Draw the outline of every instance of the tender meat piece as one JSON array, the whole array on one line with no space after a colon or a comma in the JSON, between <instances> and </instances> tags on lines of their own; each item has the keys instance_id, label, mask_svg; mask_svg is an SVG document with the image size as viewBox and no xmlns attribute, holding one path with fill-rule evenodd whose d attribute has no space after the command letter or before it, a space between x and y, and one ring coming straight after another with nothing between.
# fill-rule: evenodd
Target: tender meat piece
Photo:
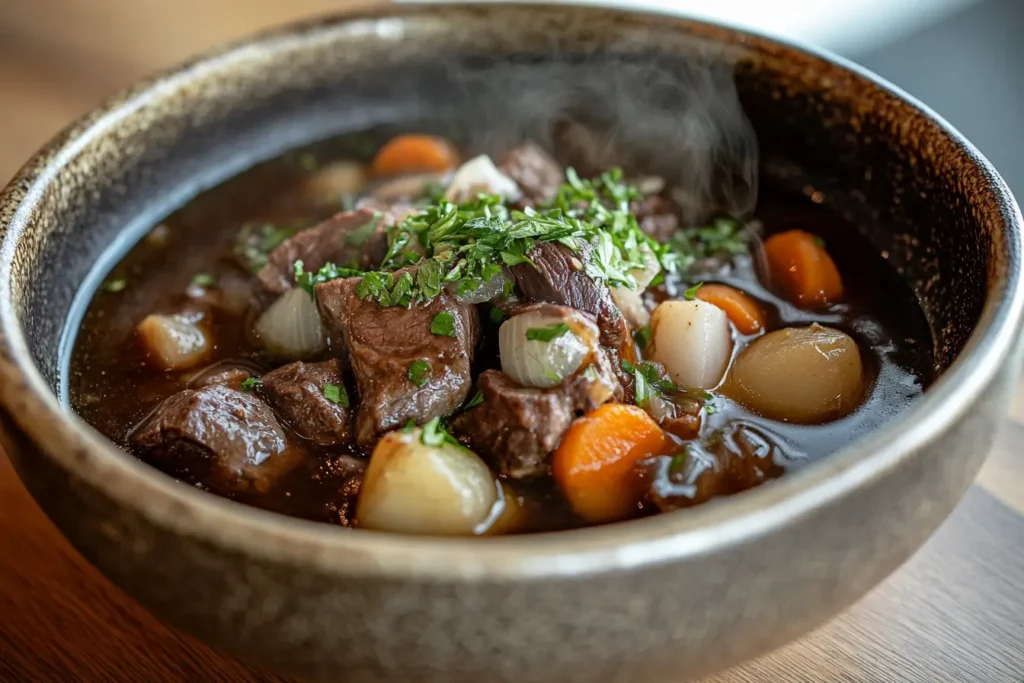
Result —
<instances>
[{"instance_id":1,"label":"tender meat piece","mask_svg":"<svg viewBox=\"0 0 1024 683\"><path fill-rule=\"evenodd\" d=\"M609 398L607 390L595 391L597 383L619 386L607 365L598 360L560 385L547 389L523 387L499 370L486 370L477 380L484 402L454 419L451 426L453 433L465 439L473 450L487 459L500 473L513 478L526 478L548 474L548 459L577 415L592 411Z\"/></svg>"},{"instance_id":2,"label":"tender meat piece","mask_svg":"<svg viewBox=\"0 0 1024 683\"><path fill-rule=\"evenodd\" d=\"M631 209L637 220L642 230L661 243L668 242L679 227L679 219L671 201L657 195L653 195L633 202Z\"/></svg>"},{"instance_id":3,"label":"tender meat piece","mask_svg":"<svg viewBox=\"0 0 1024 683\"><path fill-rule=\"evenodd\" d=\"M421 207L414 203L406 200L388 201L377 198L372 195L359 200L356 205L357 210L365 210L374 212L380 215L380 226L383 230L403 222L407 217L422 213ZM380 258L375 261L372 267L378 267L386 252L386 234L384 248L380 254Z\"/></svg>"},{"instance_id":4,"label":"tender meat piece","mask_svg":"<svg viewBox=\"0 0 1024 683\"><path fill-rule=\"evenodd\" d=\"M723 432L716 432L704 444L690 443L678 456L657 456L642 464L643 473L650 481L648 499L662 511L670 511L703 503L714 497L734 494L757 486L783 474L782 462L786 456L779 445L759 429L739 421Z\"/></svg>"},{"instance_id":5,"label":"tender meat piece","mask_svg":"<svg viewBox=\"0 0 1024 683\"><path fill-rule=\"evenodd\" d=\"M233 389L239 390L243 382L251 377L261 374L259 367L254 363L244 360L223 360L214 363L194 373L187 379L186 387L190 389L196 389L213 384L225 385Z\"/></svg>"},{"instance_id":6,"label":"tender meat piece","mask_svg":"<svg viewBox=\"0 0 1024 683\"><path fill-rule=\"evenodd\" d=\"M498 165L499 170L516 182L523 194L520 205L537 207L555 200L559 187L565 178L563 169L551 156L535 143L528 141L510 150Z\"/></svg>"},{"instance_id":7,"label":"tender meat piece","mask_svg":"<svg viewBox=\"0 0 1024 683\"><path fill-rule=\"evenodd\" d=\"M528 254L533 263L522 263L511 268L519 294L527 301L553 303L568 306L596 316L603 344L617 349L630 339L628 325L614 302L608 289L604 284L595 281L585 271L585 264L591 258L592 247L586 243L579 253L562 244L553 242L541 242Z\"/></svg>"},{"instance_id":8,"label":"tender meat piece","mask_svg":"<svg viewBox=\"0 0 1024 683\"><path fill-rule=\"evenodd\" d=\"M356 443L362 447L372 446L379 434L403 425L411 419L421 424L451 412L466 399L471 385L470 367L480 330L477 309L473 306L459 303L443 293L428 303L407 308L397 307L382 308L374 301L360 299L356 292L359 278L348 278L317 285L316 297L324 325L330 333L336 351L347 355L351 364L361 401L356 418ZM443 311L451 313L454 319L455 337L436 335L430 331L432 320ZM429 364L419 387L409 379L410 366L417 360Z\"/></svg>"},{"instance_id":9,"label":"tender meat piece","mask_svg":"<svg viewBox=\"0 0 1024 683\"><path fill-rule=\"evenodd\" d=\"M252 491L263 492L269 490L285 474L302 460L302 451L288 446L285 433L270 408L256 396L217 384L211 384L195 390L185 390L169 397L135 428L129 438L133 450L144 460L179 477L204 486L223 495Z\"/></svg>"},{"instance_id":10,"label":"tender meat piece","mask_svg":"<svg viewBox=\"0 0 1024 683\"><path fill-rule=\"evenodd\" d=\"M266 264L260 271L258 276L265 289L273 293L280 294L294 287L294 262L302 259L306 271L316 271L329 262L341 266L359 268L365 270L376 268L386 253L387 247L386 227L373 211L361 209L356 211L341 212L317 225L306 229L285 240L268 255Z\"/></svg>"},{"instance_id":11,"label":"tender meat piece","mask_svg":"<svg viewBox=\"0 0 1024 683\"><path fill-rule=\"evenodd\" d=\"M263 391L264 395L279 417L288 424L300 435L320 447L335 447L351 444L353 437L352 410L331 399L328 394L334 395L334 390L325 393L325 385L333 385L339 391L345 391L344 378L340 361L334 359L318 363L295 362L277 369L263 376Z\"/></svg>"}]
</instances>

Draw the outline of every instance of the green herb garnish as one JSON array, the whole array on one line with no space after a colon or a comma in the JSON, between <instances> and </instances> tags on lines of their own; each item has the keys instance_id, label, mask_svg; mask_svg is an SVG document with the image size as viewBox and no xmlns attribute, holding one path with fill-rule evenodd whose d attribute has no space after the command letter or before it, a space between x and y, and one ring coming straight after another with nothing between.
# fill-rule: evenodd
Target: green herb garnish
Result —
<instances>
[{"instance_id":1,"label":"green herb garnish","mask_svg":"<svg viewBox=\"0 0 1024 683\"><path fill-rule=\"evenodd\" d=\"M481 390L477 389L477 390L474 394L465 405L463 409L467 410L483 404L485 399Z\"/></svg>"},{"instance_id":2,"label":"green herb garnish","mask_svg":"<svg viewBox=\"0 0 1024 683\"><path fill-rule=\"evenodd\" d=\"M636 344L642 349L646 349L650 341L651 331L650 325L648 324L639 328L634 332L633 337Z\"/></svg>"},{"instance_id":3,"label":"green herb garnish","mask_svg":"<svg viewBox=\"0 0 1024 683\"><path fill-rule=\"evenodd\" d=\"M421 439L422 443L429 446L442 446L446 444L461 447L461 444L446 430L441 418L435 418L424 424Z\"/></svg>"},{"instance_id":4,"label":"green herb garnish","mask_svg":"<svg viewBox=\"0 0 1024 683\"><path fill-rule=\"evenodd\" d=\"M633 374L635 387L635 401L638 406L644 406L649 399L673 394L683 391L680 387L670 380L662 376L657 365L648 361L639 362L635 366L624 358L620 364L624 371Z\"/></svg>"},{"instance_id":5,"label":"green herb garnish","mask_svg":"<svg viewBox=\"0 0 1024 683\"><path fill-rule=\"evenodd\" d=\"M526 330L526 340L533 341L549 342L571 331L568 323L562 322L556 323L542 327L530 328Z\"/></svg>"},{"instance_id":6,"label":"green herb garnish","mask_svg":"<svg viewBox=\"0 0 1024 683\"><path fill-rule=\"evenodd\" d=\"M325 383L321 389L325 398L334 403L339 405L344 408L350 408L350 402L348 394L344 386L329 383Z\"/></svg>"},{"instance_id":7,"label":"green herb garnish","mask_svg":"<svg viewBox=\"0 0 1024 683\"><path fill-rule=\"evenodd\" d=\"M501 324L505 318L505 314L503 310L497 307L492 307L489 313L489 318L492 323L497 324Z\"/></svg>"},{"instance_id":8,"label":"green herb garnish","mask_svg":"<svg viewBox=\"0 0 1024 683\"><path fill-rule=\"evenodd\" d=\"M191 284L198 287L209 288L216 285L217 279L214 275L207 273L198 273L191 279Z\"/></svg>"},{"instance_id":9,"label":"green herb garnish","mask_svg":"<svg viewBox=\"0 0 1024 683\"><path fill-rule=\"evenodd\" d=\"M305 271L303 261L298 259L294 264L294 275L297 285L312 295L317 284L341 278L360 277L364 275L364 271L356 269L339 267L332 263L327 263L315 273Z\"/></svg>"},{"instance_id":10,"label":"green herb garnish","mask_svg":"<svg viewBox=\"0 0 1024 683\"><path fill-rule=\"evenodd\" d=\"M279 245L294 234L295 230L288 228L278 228L271 224L244 224L236 237L235 254L254 272L258 272L267 262L268 255Z\"/></svg>"},{"instance_id":11,"label":"green herb garnish","mask_svg":"<svg viewBox=\"0 0 1024 683\"><path fill-rule=\"evenodd\" d=\"M109 280L103 284L103 289L108 292L115 293L123 291L127 287L127 283L125 279L118 278L118 279Z\"/></svg>"},{"instance_id":12,"label":"green herb garnish","mask_svg":"<svg viewBox=\"0 0 1024 683\"><path fill-rule=\"evenodd\" d=\"M417 387L423 387L426 383L431 370L430 364L426 361L422 359L417 359L409 365L407 373L408 380Z\"/></svg>"},{"instance_id":13,"label":"green herb garnish","mask_svg":"<svg viewBox=\"0 0 1024 683\"><path fill-rule=\"evenodd\" d=\"M298 161L301 168L306 171L314 171L318 166L317 158L311 153L304 153L299 156Z\"/></svg>"},{"instance_id":14,"label":"green herb garnish","mask_svg":"<svg viewBox=\"0 0 1024 683\"><path fill-rule=\"evenodd\" d=\"M703 286L704 282L698 282L698 283L689 288L685 291L683 295L684 299L688 301L692 301L696 299L697 293L699 289Z\"/></svg>"},{"instance_id":15,"label":"green herb garnish","mask_svg":"<svg viewBox=\"0 0 1024 683\"><path fill-rule=\"evenodd\" d=\"M454 314L449 311L441 311L435 315L431 323L430 330L432 334L440 336L452 337L456 337L455 319Z\"/></svg>"},{"instance_id":16,"label":"green herb garnish","mask_svg":"<svg viewBox=\"0 0 1024 683\"><path fill-rule=\"evenodd\" d=\"M260 390L263 388L263 380L258 377L248 377L241 383L240 387L242 391L251 392L251 391Z\"/></svg>"},{"instance_id":17,"label":"green herb garnish","mask_svg":"<svg viewBox=\"0 0 1024 683\"><path fill-rule=\"evenodd\" d=\"M667 246L675 255L678 272L684 272L692 267L699 260L716 257L731 257L749 251L743 224L733 218L721 217L716 219L708 226L677 230Z\"/></svg>"},{"instance_id":18,"label":"green herb garnish","mask_svg":"<svg viewBox=\"0 0 1024 683\"><path fill-rule=\"evenodd\" d=\"M410 418L404 426L402 427L401 431L405 433L409 433L416 429L416 422L414 418Z\"/></svg>"},{"instance_id":19,"label":"green herb garnish","mask_svg":"<svg viewBox=\"0 0 1024 683\"><path fill-rule=\"evenodd\" d=\"M353 229L346 233L343 239L344 243L348 246L358 247L362 245L373 236L381 217L380 213L375 213L372 219L363 225Z\"/></svg>"}]
</instances>

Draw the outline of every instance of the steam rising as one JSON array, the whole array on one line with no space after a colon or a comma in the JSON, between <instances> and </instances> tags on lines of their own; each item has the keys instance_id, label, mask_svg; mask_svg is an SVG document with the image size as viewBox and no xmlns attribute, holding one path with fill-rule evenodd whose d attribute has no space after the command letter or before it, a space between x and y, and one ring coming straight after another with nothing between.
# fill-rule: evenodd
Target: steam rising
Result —
<instances>
[{"instance_id":1,"label":"steam rising","mask_svg":"<svg viewBox=\"0 0 1024 683\"><path fill-rule=\"evenodd\" d=\"M632 173L663 175L682 209L684 224L698 225L715 213L748 218L756 203L758 148L756 136L739 102L730 63L698 57L682 60L603 55L574 60L568 58L546 62L480 60L447 65L443 78L455 96L447 100L448 121L467 138L461 141L474 150L495 154L528 137L553 150L561 160L576 167L583 174L593 174L615 164Z\"/></svg>"}]
</instances>

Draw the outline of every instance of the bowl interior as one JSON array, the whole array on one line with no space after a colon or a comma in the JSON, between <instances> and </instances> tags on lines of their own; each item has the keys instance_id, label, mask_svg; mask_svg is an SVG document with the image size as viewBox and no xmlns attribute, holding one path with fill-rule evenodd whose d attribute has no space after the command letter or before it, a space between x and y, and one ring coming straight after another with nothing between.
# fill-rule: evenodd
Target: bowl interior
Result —
<instances>
[{"instance_id":1,"label":"bowl interior","mask_svg":"<svg viewBox=\"0 0 1024 683\"><path fill-rule=\"evenodd\" d=\"M11 220L2 258L12 277L3 292L41 376L58 395L78 316L107 269L152 225L196 193L257 162L302 144L375 125L411 123L439 131L474 149L495 149L528 136L548 143L561 121L582 121L604 141L611 157L669 175L687 173L688 130L673 125L690 106L704 106L728 118L737 97L759 140L761 182L815 195L851 220L911 286L932 330L936 372L952 365L978 323L986 300L1001 296L1008 254L1017 248L1003 227L1012 222L1012 208L985 164L944 125L863 74L802 51L742 33L683 20L587 9L585 22L566 8L453 7L442 10L402 9L403 14L316 24L275 34L202 61L137 89L73 127L20 177L7 196L26 199ZM730 191L709 196L709 202L741 205L754 189L740 164L709 169L715 185ZM748 160L751 150L741 142L737 151ZM694 95L711 91L714 104Z\"/></svg>"}]
</instances>

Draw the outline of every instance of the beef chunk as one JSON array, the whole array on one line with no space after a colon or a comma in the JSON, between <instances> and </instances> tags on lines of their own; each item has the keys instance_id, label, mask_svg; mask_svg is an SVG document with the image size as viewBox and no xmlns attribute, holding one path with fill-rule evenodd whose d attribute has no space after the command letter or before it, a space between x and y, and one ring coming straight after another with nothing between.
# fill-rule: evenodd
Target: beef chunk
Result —
<instances>
[{"instance_id":1,"label":"beef chunk","mask_svg":"<svg viewBox=\"0 0 1024 683\"><path fill-rule=\"evenodd\" d=\"M716 432L704 444L690 443L678 456L658 456L643 463L644 475L650 482L648 498L660 511L669 511L700 504L714 497L734 494L757 486L782 474L782 462L786 456L780 447L765 433L753 426L742 422L736 422L724 431Z\"/></svg>"},{"instance_id":2,"label":"beef chunk","mask_svg":"<svg viewBox=\"0 0 1024 683\"><path fill-rule=\"evenodd\" d=\"M129 439L133 450L145 460L177 476L225 495L250 491L266 492L285 474L302 460L301 450L288 447L284 431L269 407L253 395L218 384L211 384L195 390L184 390L166 399L134 430Z\"/></svg>"},{"instance_id":3,"label":"beef chunk","mask_svg":"<svg viewBox=\"0 0 1024 683\"><path fill-rule=\"evenodd\" d=\"M317 225L304 230L287 239L275 248L268 256L266 265L260 270L258 277L265 288L272 293L280 294L292 288L294 281L294 262L302 259L306 271L315 271L330 262L340 266L370 269L378 267L387 250L387 240L385 226L370 210L362 209L357 211L340 213Z\"/></svg>"},{"instance_id":4,"label":"beef chunk","mask_svg":"<svg viewBox=\"0 0 1024 683\"><path fill-rule=\"evenodd\" d=\"M679 220L671 201L657 195L653 195L633 202L631 209L637 220L642 230L661 243L668 242L679 228Z\"/></svg>"},{"instance_id":5,"label":"beef chunk","mask_svg":"<svg viewBox=\"0 0 1024 683\"><path fill-rule=\"evenodd\" d=\"M382 308L374 301L361 299L357 294L358 277L322 283L315 290L322 321L331 335L335 349L348 355L361 401L356 418L356 443L362 447L371 447L380 434L405 424L411 419L421 424L454 411L467 397L471 384L470 366L479 334L479 318L475 307L457 302L443 293L428 303L409 308L395 307ZM455 337L432 334L430 329L433 319L441 312L452 314L454 322ZM419 387L410 380L410 366L418 361L428 364Z\"/></svg>"},{"instance_id":6,"label":"beef chunk","mask_svg":"<svg viewBox=\"0 0 1024 683\"><path fill-rule=\"evenodd\" d=\"M602 344L617 349L631 341L628 326L605 285L594 280L585 271L585 264L591 258L592 247L586 244L579 253L559 243L551 242L537 243L529 255L533 263L522 263L511 268L520 296L529 301L546 302L569 306L596 316L601 333Z\"/></svg>"},{"instance_id":7,"label":"beef chunk","mask_svg":"<svg viewBox=\"0 0 1024 683\"><path fill-rule=\"evenodd\" d=\"M561 166L534 142L526 142L510 150L498 165L499 170L516 182L523 193L522 205L536 207L553 201L557 195L558 188L564 180L564 172Z\"/></svg>"},{"instance_id":8,"label":"beef chunk","mask_svg":"<svg viewBox=\"0 0 1024 683\"><path fill-rule=\"evenodd\" d=\"M374 212L380 215L381 228L385 229L403 222L407 217L422 213L422 208L413 202L404 200L388 201L379 199L373 196L368 196L359 200L356 205L357 210L365 210ZM380 257L372 264L372 268L378 267L386 252L386 236L385 239L385 249L381 252Z\"/></svg>"},{"instance_id":9,"label":"beef chunk","mask_svg":"<svg viewBox=\"0 0 1024 683\"><path fill-rule=\"evenodd\" d=\"M197 389L212 384L224 385L236 390L240 389L243 382L253 376L261 374L255 364L244 360L220 360L191 375L186 382L186 387L190 389Z\"/></svg>"},{"instance_id":10,"label":"beef chunk","mask_svg":"<svg viewBox=\"0 0 1024 683\"><path fill-rule=\"evenodd\" d=\"M548 474L548 457L557 447L576 415L592 411L615 394L610 388L619 386L605 361L594 363L556 387L545 389L523 387L499 370L487 370L479 376L478 385L484 402L459 416L451 424L454 433L468 441L473 450L486 457L500 473L513 478L524 478Z\"/></svg>"},{"instance_id":11,"label":"beef chunk","mask_svg":"<svg viewBox=\"0 0 1024 683\"><path fill-rule=\"evenodd\" d=\"M263 377L263 390L265 397L281 419L287 423L300 435L320 447L332 447L348 445L353 439L352 410L331 398L335 390L325 392L325 385L333 385L340 392L346 391L341 363L336 359L318 363L295 362L272 371Z\"/></svg>"}]
</instances>

